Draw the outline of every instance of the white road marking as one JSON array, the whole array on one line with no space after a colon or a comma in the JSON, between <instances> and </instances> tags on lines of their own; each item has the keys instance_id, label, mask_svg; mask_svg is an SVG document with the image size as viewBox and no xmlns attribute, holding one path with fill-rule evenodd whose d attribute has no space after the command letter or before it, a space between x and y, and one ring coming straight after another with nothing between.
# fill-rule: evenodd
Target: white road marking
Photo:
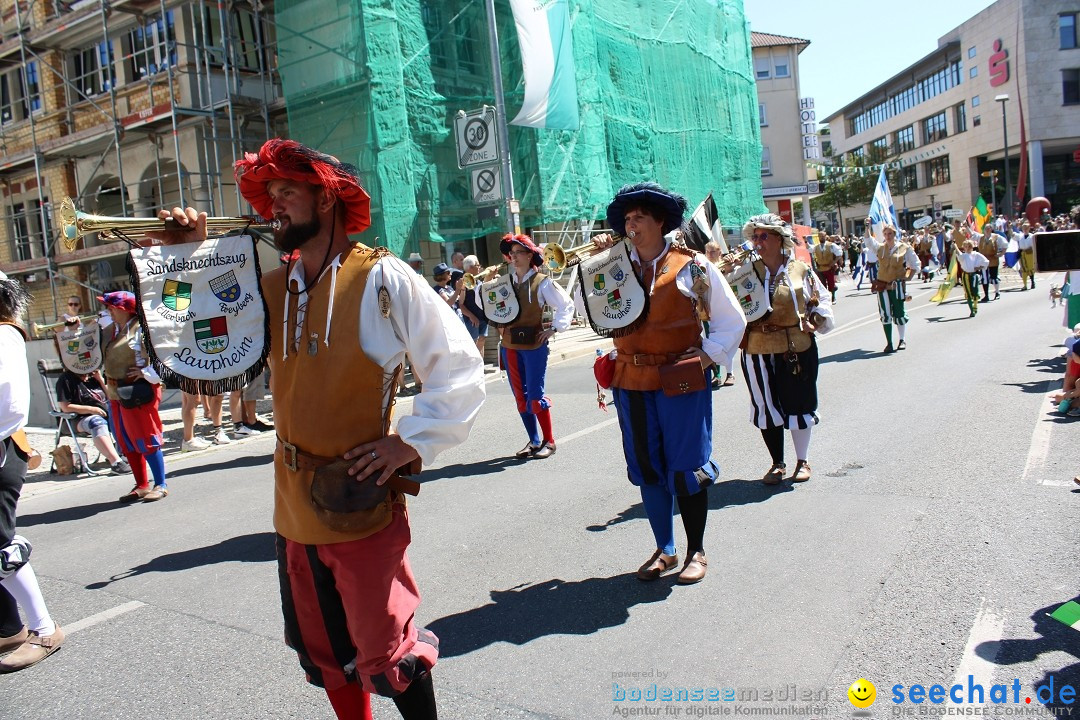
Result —
<instances>
[{"instance_id":1,"label":"white road marking","mask_svg":"<svg viewBox=\"0 0 1080 720\"><path fill-rule=\"evenodd\" d=\"M1023 482L1028 482L1033 475L1045 467L1046 460L1049 455L1051 434L1055 425L1054 417L1055 409L1046 398L1053 389L1057 381L1051 379L1044 382L1043 390L1038 394L1045 399L1041 405L1032 435L1029 451L1022 476ZM1048 486L1069 487L1073 486L1071 479L1057 479L1043 476L1038 479L1037 483Z\"/></svg>"},{"instance_id":2,"label":"white road marking","mask_svg":"<svg viewBox=\"0 0 1080 720\"><path fill-rule=\"evenodd\" d=\"M965 646L963 656L954 676L953 685L961 685L964 689L964 699L967 700L968 675L973 676L972 683L981 686L986 694L992 685L996 659L1004 632L1004 617L995 610L985 598L983 598ZM985 704L990 699L984 694L983 702L974 704ZM950 705L958 705L950 700Z\"/></svg>"},{"instance_id":3,"label":"white road marking","mask_svg":"<svg viewBox=\"0 0 1080 720\"><path fill-rule=\"evenodd\" d=\"M613 417L590 427L570 434L563 437L556 442L561 445L596 431L612 425L618 422L618 417Z\"/></svg>"},{"instance_id":4,"label":"white road marking","mask_svg":"<svg viewBox=\"0 0 1080 720\"><path fill-rule=\"evenodd\" d=\"M62 626L66 635L88 628L140 608L147 604L139 601L131 601L95 614L80 620Z\"/></svg>"}]
</instances>

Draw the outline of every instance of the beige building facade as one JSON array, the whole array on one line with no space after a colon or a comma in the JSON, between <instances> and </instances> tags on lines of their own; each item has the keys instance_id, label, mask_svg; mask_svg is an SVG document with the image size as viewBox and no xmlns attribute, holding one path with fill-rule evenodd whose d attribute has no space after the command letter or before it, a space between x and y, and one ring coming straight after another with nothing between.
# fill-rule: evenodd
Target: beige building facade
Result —
<instances>
[{"instance_id":1,"label":"beige building facade","mask_svg":"<svg viewBox=\"0 0 1080 720\"><path fill-rule=\"evenodd\" d=\"M25 322L51 323L65 309L68 296L78 296L89 309L95 292L129 288L125 243L92 232L70 249L62 243L54 212L64 197L72 197L82 211L105 216L153 217L160 208L189 203L216 216L236 216L246 208L235 188L231 167L235 160L284 128L284 113L277 70L272 3L136 0L0 1L0 270L21 280L35 298Z\"/></svg>"},{"instance_id":2,"label":"beige building facade","mask_svg":"<svg viewBox=\"0 0 1080 720\"><path fill-rule=\"evenodd\" d=\"M890 188L902 226L908 227L921 216L932 215L938 220L966 213L980 195L1003 213L1035 196L1047 196L1056 214L1080 203L1080 164L1072 157L1080 147L1080 50L1076 28L1080 9L1075 0L1000 0L939 38L936 50L827 118L835 157L859 158L870 163L886 162L899 166L897 179ZM1021 105L1026 133L1026 181L1020 189ZM869 208L864 205L844 213L847 218L864 218ZM857 232L859 220L846 220L845 232ZM1009 172L1006 184L1006 146ZM1015 202L1006 200L1007 190Z\"/></svg>"},{"instance_id":3,"label":"beige building facade","mask_svg":"<svg viewBox=\"0 0 1080 720\"><path fill-rule=\"evenodd\" d=\"M761 170L764 202L770 211L780 214L790 221L809 225L809 180L806 161L819 158L816 115L812 99L800 98L798 55L811 43L807 40L759 32L751 32L752 56L757 89L762 152ZM792 218L792 206L795 201L802 201L803 216Z\"/></svg>"}]
</instances>

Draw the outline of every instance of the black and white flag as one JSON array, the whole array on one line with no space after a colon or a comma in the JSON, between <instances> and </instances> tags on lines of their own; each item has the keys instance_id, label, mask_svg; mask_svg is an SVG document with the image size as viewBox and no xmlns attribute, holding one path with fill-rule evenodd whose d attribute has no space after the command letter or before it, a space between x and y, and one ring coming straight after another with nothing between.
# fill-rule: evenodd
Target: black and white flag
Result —
<instances>
[{"instance_id":1,"label":"black and white flag","mask_svg":"<svg viewBox=\"0 0 1080 720\"><path fill-rule=\"evenodd\" d=\"M706 244L710 241L715 241L720 245L722 253L728 253L728 246L725 239L712 193L710 193L694 212L687 226L686 242L687 246L698 252L704 253Z\"/></svg>"}]
</instances>

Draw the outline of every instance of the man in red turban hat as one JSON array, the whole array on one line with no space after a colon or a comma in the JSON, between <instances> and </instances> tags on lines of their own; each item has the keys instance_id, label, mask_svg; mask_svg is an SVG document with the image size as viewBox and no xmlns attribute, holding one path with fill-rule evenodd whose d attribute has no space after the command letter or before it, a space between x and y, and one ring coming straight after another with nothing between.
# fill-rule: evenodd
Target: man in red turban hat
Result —
<instances>
[{"instance_id":1,"label":"man in red turban hat","mask_svg":"<svg viewBox=\"0 0 1080 720\"><path fill-rule=\"evenodd\" d=\"M273 238L289 263L263 275L261 284L272 327L270 363L277 446L275 457L275 525L286 642L296 651L310 683L324 688L339 718L370 717L369 692L391 697L406 720L437 718L431 670L438 656L438 639L412 622L420 597L406 554L411 534L398 472L463 442L484 398L482 359L462 323L417 273L387 250L351 242L348 235L362 232L370 226L370 201L352 166L290 140L273 139L235 165L240 192L259 214L279 222ZM395 432L389 432L389 413L406 352L423 390L414 401L412 414L399 418ZM195 227L197 237L205 237L205 215L189 207L161 215ZM159 234L167 242L186 241L182 232Z\"/></svg>"}]
</instances>

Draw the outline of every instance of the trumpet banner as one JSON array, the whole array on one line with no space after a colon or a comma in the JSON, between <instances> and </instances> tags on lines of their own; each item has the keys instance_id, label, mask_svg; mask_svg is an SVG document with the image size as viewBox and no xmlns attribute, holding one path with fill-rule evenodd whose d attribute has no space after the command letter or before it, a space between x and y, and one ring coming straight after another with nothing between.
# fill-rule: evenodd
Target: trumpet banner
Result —
<instances>
[{"instance_id":1,"label":"trumpet banner","mask_svg":"<svg viewBox=\"0 0 1080 720\"><path fill-rule=\"evenodd\" d=\"M631 333L644 322L648 312L648 294L634 271L631 261L627 242L618 242L610 248L585 259L578 265L577 279L584 301L587 318L594 331L604 337L618 337Z\"/></svg>"},{"instance_id":2,"label":"trumpet banner","mask_svg":"<svg viewBox=\"0 0 1080 720\"><path fill-rule=\"evenodd\" d=\"M128 256L128 268L137 299L137 308L152 365L166 383L188 392L215 395L241 389L263 372L270 345L268 313L260 288L261 273L254 238L247 236L228 236L210 239L202 243L151 247L132 250Z\"/></svg>"},{"instance_id":3,"label":"trumpet banner","mask_svg":"<svg viewBox=\"0 0 1080 720\"><path fill-rule=\"evenodd\" d=\"M57 352L62 365L68 370L79 375L91 374L103 365L102 330L96 320L77 328L60 330L54 336Z\"/></svg>"},{"instance_id":4,"label":"trumpet banner","mask_svg":"<svg viewBox=\"0 0 1080 720\"><path fill-rule=\"evenodd\" d=\"M479 293L484 313L490 322L498 327L506 326L514 322L520 314L521 310L517 295L512 283L510 275L506 274L498 277L494 280L481 284Z\"/></svg>"}]
</instances>

